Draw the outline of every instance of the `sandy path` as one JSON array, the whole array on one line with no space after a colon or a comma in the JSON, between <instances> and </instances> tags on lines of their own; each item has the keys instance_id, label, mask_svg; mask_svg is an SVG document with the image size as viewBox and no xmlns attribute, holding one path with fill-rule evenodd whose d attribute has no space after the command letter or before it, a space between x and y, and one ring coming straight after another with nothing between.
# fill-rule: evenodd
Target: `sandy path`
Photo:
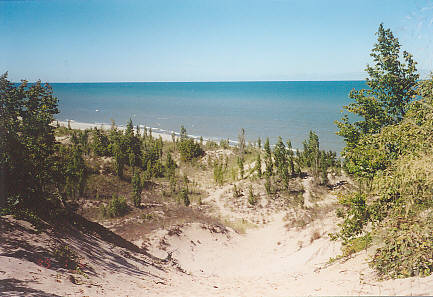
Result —
<instances>
[{"instance_id":1,"label":"sandy path","mask_svg":"<svg viewBox=\"0 0 433 297\"><path fill-rule=\"evenodd\" d=\"M336 231L335 217L330 213L327 217L312 222L301 230L286 230L283 212L274 214L271 222L259 228L247 229L246 234L241 235L231 232L226 234L209 232L196 223L185 227L180 235L167 238L169 244L168 251L173 253L173 257L186 272L185 276L177 275L172 277L169 284L155 288L159 294L170 296L273 296L318 295L431 295L433 291L433 276L426 278L414 278L381 282L377 280L373 271L368 267L367 252L362 252L355 257L344 262L327 265L327 261L340 253L340 243L331 241L327 234ZM233 186L229 185L213 191L204 201L214 204L222 216L229 217L237 214L224 205L223 194ZM307 178L303 181L307 194L312 181ZM336 198L329 194L326 198L327 203ZM313 240L312 234L317 232L320 238ZM310 204L309 195L306 200Z\"/></svg>"}]
</instances>

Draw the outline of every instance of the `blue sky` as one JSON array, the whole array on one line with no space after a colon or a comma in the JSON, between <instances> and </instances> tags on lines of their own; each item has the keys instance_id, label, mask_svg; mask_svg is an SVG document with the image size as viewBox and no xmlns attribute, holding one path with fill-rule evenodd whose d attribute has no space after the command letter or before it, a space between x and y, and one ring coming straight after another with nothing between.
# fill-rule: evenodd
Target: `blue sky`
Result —
<instances>
[{"instance_id":1,"label":"blue sky","mask_svg":"<svg viewBox=\"0 0 433 297\"><path fill-rule=\"evenodd\" d=\"M72 1L61 0L33 1L0 0L0 34L2 42L0 49L0 72L9 71L9 79L15 81L22 79L55 82L155 81L226 81L249 80L348 80L365 78L364 67L371 61L369 55L375 41L375 33L381 22L392 30L404 48L413 54L422 73L433 71L433 0L318 1L262 0L258 1L214 0L179 1L175 0L135 1L130 0Z\"/></svg>"}]
</instances>

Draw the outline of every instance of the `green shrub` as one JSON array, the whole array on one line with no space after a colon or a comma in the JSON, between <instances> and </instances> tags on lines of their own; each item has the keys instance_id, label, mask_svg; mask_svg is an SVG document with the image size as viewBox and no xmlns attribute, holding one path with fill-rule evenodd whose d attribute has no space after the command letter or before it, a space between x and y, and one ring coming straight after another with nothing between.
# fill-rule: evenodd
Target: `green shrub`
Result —
<instances>
[{"instance_id":1,"label":"green shrub","mask_svg":"<svg viewBox=\"0 0 433 297\"><path fill-rule=\"evenodd\" d=\"M203 155L205 153L204 152L199 144L194 141L194 139L190 138L184 138L179 142L178 147L179 153L180 151L181 159L184 161L190 161L193 159Z\"/></svg>"},{"instance_id":2,"label":"green shrub","mask_svg":"<svg viewBox=\"0 0 433 297\"><path fill-rule=\"evenodd\" d=\"M213 171L214 175L214 179L215 183L219 185L223 185L224 183L224 171L225 171L223 167L223 163L216 161L214 164L214 169Z\"/></svg>"},{"instance_id":3,"label":"green shrub","mask_svg":"<svg viewBox=\"0 0 433 297\"><path fill-rule=\"evenodd\" d=\"M80 259L77 253L71 248L66 244L62 243L56 245L53 250L53 255L54 259L58 262L61 267L74 270L78 268L80 263L79 261Z\"/></svg>"},{"instance_id":4,"label":"green shrub","mask_svg":"<svg viewBox=\"0 0 433 297\"><path fill-rule=\"evenodd\" d=\"M255 205L257 202L257 197L254 195L251 183L249 186L249 190L248 201L250 205Z\"/></svg>"},{"instance_id":5,"label":"green shrub","mask_svg":"<svg viewBox=\"0 0 433 297\"><path fill-rule=\"evenodd\" d=\"M269 176L266 176L265 186L266 192L268 195L272 194L272 187L271 180Z\"/></svg>"},{"instance_id":6,"label":"green shrub","mask_svg":"<svg viewBox=\"0 0 433 297\"><path fill-rule=\"evenodd\" d=\"M184 204L185 206L189 206L190 204L190 200L189 198L187 189L182 189L179 194L180 201L181 200Z\"/></svg>"},{"instance_id":7,"label":"green shrub","mask_svg":"<svg viewBox=\"0 0 433 297\"><path fill-rule=\"evenodd\" d=\"M133 196L134 206L136 207L140 206L141 200L141 195L143 187L141 180L140 175L138 171L136 171L133 176L132 180L133 192Z\"/></svg>"},{"instance_id":8,"label":"green shrub","mask_svg":"<svg viewBox=\"0 0 433 297\"><path fill-rule=\"evenodd\" d=\"M125 215L128 211L128 208L125 197L119 197L115 195L114 194L112 198L109 202L107 206L102 206L101 210L103 217L108 217L110 218L117 217Z\"/></svg>"},{"instance_id":9,"label":"green shrub","mask_svg":"<svg viewBox=\"0 0 433 297\"><path fill-rule=\"evenodd\" d=\"M347 257L348 256L366 249L370 246L372 241L372 237L370 233L367 233L366 235L354 238L353 238L344 244L342 248L343 256Z\"/></svg>"},{"instance_id":10,"label":"green shrub","mask_svg":"<svg viewBox=\"0 0 433 297\"><path fill-rule=\"evenodd\" d=\"M233 186L233 198L237 198L241 196L242 195L242 191L239 187L238 189L235 183Z\"/></svg>"},{"instance_id":11,"label":"green shrub","mask_svg":"<svg viewBox=\"0 0 433 297\"><path fill-rule=\"evenodd\" d=\"M430 212L430 217L420 220L417 218L408 219L403 217L395 218L387 222L381 237L383 241L383 246L377 249L372 261L369 265L377 270L380 276L389 276L392 278L397 278L417 276L429 276L433 271L433 217Z\"/></svg>"}]
</instances>

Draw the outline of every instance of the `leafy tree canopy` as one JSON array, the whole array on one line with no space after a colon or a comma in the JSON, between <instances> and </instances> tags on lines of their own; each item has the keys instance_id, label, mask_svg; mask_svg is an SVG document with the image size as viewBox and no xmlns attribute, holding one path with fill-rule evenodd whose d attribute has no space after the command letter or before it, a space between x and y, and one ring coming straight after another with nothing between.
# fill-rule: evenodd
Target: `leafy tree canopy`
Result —
<instances>
[{"instance_id":1,"label":"leafy tree canopy","mask_svg":"<svg viewBox=\"0 0 433 297\"><path fill-rule=\"evenodd\" d=\"M30 203L34 199L42 196L48 185L52 183L54 178L53 174L55 142L54 133L54 128L51 124L54 119L54 115L58 113L57 104L57 98L53 96L52 88L47 84L43 85L38 81L33 84L23 81L18 86L7 80L7 73L0 76L0 160L1 184L4 188L0 191L3 196L0 200L4 202L6 197L12 203Z\"/></svg>"},{"instance_id":2,"label":"leafy tree canopy","mask_svg":"<svg viewBox=\"0 0 433 297\"><path fill-rule=\"evenodd\" d=\"M345 114L341 120L336 122L339 129L337 134L343 137L346 143L343 154L349 161L353 161L352 154L363 141L364 135L371 135L380 132L383 127L401 122L407 111L408 105L416 96L416 86L419 76L416 72L416 62L413 60L412 55L405 51L400 52L400 44L398 40L389 29L385 29L381 23L377 33L378 39L370 55L373 59L374 65L367 65L366 70L369 76L366 81L369 88L360 90L352 90L349 97L355 101L344 107L344 108L356 118L355 122L350 122L348 114ZM353 164L351 173L361 174L365 164L359 166ZM369 170L374 172L377 168L369 168Z\"/></svg>"}]
</instances>

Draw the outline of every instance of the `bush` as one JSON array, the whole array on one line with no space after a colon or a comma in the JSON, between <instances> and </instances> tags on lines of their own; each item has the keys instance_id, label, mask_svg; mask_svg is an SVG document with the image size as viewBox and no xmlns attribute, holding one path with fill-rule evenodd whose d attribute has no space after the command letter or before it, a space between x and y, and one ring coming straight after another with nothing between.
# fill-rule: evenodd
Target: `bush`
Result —
<instances>
[{"instance_id":1,"label":"bush","mask_svg":"<svg viewBox=\"0 0 433 297\"><path fill-rule=\"evenodd\" d=\"M370 265L377 270L380 276L393 278L430 275L433 271L433 208L433 169L431 165L433 161L433 79L419 83L419 93L423 98L409 104L407 112L401 122L397 124L385 126L377 133L360 137L359 146L346 151L346 156L350 157L345 164L349 171L356 174L366 186L359 189L360 193L351 194L340 200L344 207L337 214L344 219L338 236L346 242L346 254L358 250L354 247L366 243L365 239L357 236L365 232L366 226L371 224L371 241L380 243Z\"/></svg>"},{"instance_id":2,"label":"bush","mask_svg":"<svg viewBox=\"0 0 433 297\"><path fill-rule=\"evenodd\" d=\"M348 256L366 249L370 246L372 241L372 237L370 233L367 233L366 235L354 238L353 238L345 243L342 248L343 256L347 257Z\"/></svg>"},{"instance_id":3,"label":"bush","mask_svg":"<svg viewBox=\"0 0 433 297\"><path fill-rule=\"evenodd\" d=\"M250 205L255 205L257 202L257 197L254 195L251 183L249 186L249 192L248 201Z\"/></svg>"},{"instance_id":4,"label":"bush","mask_svg":"<svg viewBox=\"0 0 433 297\"><path fill-rule=\"evenodd\" d=\"M382 238L384 245L376 250L376 252L370 265L377 270L380 276L384 276L388 275L392 278L397 278L417 276L429 276L433 271L433 259L432 255L433 247L433 217L430 212L430 217L425 219L420 222L419 218L407 219L403 217L393 219L388 221L385 228L385 232Z\"/></svg>"},{"instance_id":5,"label":"bush","mask_svg":"<svg viewBox=\"0 0 433 297\"><path fill-rule=\"evenodd\" d=\"M195 142L192 138L184 138L179 142L178 147L179 153L180 151L181 159L184 161L190 161L193 159L203 155L205 153L204 152L199 144Z\"/></svg>"},{"instance_id":6,"label":"bush","mask_svg":"<svg viewBox=\"0 0 433 297\"><path fill-rule=\"evenodd\" d=\"M101 212L102 212L103 217L108 217L110 218L117 217L125 215L128 211L128 208L125 197L119 197L115 195L114 194L112 198L109 202L107 206L102 206Z\"/></svg>"},{"instance_id":7,"label":"bush","mask_svg":"<svg viewBox=\"0 0 433 297\"><path fill-rule=\"evenodd\" d=\"M215 183L219 185L223 185L224 183L224 173L223 164L217 161L214 164L214 171L213 169L214 179Z\"/></svg>"},{"instance_id":8,"label":"bush","mask_svg":"<svg viewBox=\"0 0 433 297\"><path fill-rule=\"evenodd\" d=\"M132 179L133 191L133 196L134 206L136 207L140 206L141 201L141 197L142 189L143 188L139 172L137 172L139 171L135 172Z\"/></svg>"},{"instance_id":9,"label":"bush","mask_svg":"<svg viewBox=\"0 0 433 297\"><path fill-rule=\"evenodd\" d=\"M63 268L75 270L79 265L79 257L76 252L67 245L67 244L63 243L59 244L54 247L53 256L54 258Z\"/></svg>"},{"instance_id":10,"label":"bush","mask_svg":"<svg viewBox=\"0 0 433 297\"><path fill-rule=\"evenodd\" d=\"M190 201L188 196L188 192L187 189L182 189L179 194L180 196L180 200L183 201L184 205L188 207L190 205Z\"/></svg>"},{"instance_id":11,"label":"bush","mask_svg":"<svg viewBox=\"0 0 433 297\"><path fill-rule=\"evenodd\" d=\"M237 187L235 183L233 186L233 198L237 198L241 196L242 196L242 189L238 188Z\"/></svg>"}]
</instances>

